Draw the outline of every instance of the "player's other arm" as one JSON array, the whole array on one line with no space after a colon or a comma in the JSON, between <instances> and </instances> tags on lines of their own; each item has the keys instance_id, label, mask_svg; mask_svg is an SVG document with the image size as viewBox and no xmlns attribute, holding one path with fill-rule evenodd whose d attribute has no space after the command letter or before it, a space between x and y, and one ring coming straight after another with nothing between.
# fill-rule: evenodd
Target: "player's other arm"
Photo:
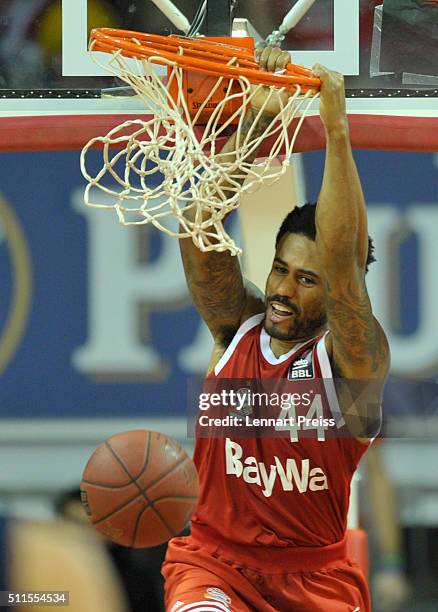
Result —
<instances>
[{"instance_id":1,"label":"player's other arm","mask_svg":"<svg viewBox=\"0 0 438 612\"><path fill-rule=\"evenodd\" d=\"M189 238L179 240L183 264L188 286L196 308L208 326L217 345L227 346L241 323L254 314L264 311L264 303L263 294L251 283L244 281L238 258L227 252L201 252ZM258 54L258 60L262 68L272 71L281 70L290 60L289 54L278 49L268 47ZM232 161L238 143L234 134L225 145L221 152L221 158L225 161ZM248 110L241 132L243 138L253 126L254 109ZM262 134L267 126L261 118L256 128L257 132ZM185 213L189 217L194 215L193 208ZM226 190L226 185L220 184L221 188ZM242 184L246 176L241 176ZM269 116L266 121L272 121ZM273 114L277 109L272 109Z\"/></svg>"},{"instance_id":2,"label":"player's other arm","mask_svg":"<svg viewBox=\"0 0 438 612\"><path fill-rule=\"evenodd\" d=\"M264 310L263 293L251 283L243 278L238 258L227 252L220 253L216 252L203 253L192 243L191 239L182 239L181 244L181 254L187 282L193 301L200 315L206 323L216 343L220 346L227 346L243 321L253 315Z\"/></svg>"},{"instance_id":3,"label":"player's other arm","mask_svg":"<svg viewBox=\"0 0 438 612\"><path fill-rule=\"evenodd\" d=\"M256 313L263 311L263 294L253 285L243 278L238 257L231 255L229 251L219 252L215 251L203 252L195 246L191 238L180 239L180 247L183 265L188 287L195 305L200 315L206 323L216 343L220 346L227 346L243 320ZM234 134L221 151L221 155L231 152L236 147ZM248 113L241 133L247 132L251 126L252 114ZM186 217L192 220L195 211L191 209L185 212ZM208 213L204 213L203 220L207 219Z\"/></svg>"},{"instance_id":4,"label":"player's other arm","mask_svg":"<svg viewBox=\"0 0 438 612\"><path fill-rule=\"evenodd\" d=\"M328 348L335 371L343 378L376 380L383 383L389 369L389 348L384 332L374 317L365 282L365 275L368 252L368 234L366 208L360 181L351 150L345 104L345 93L342 75L329 71L318 64L314 69L314 73L321 78L320 113L326 136L326 156L323 180L316 211L316 244L324 271L326 308L330 332Z\"/></svg>"}]
</instances>

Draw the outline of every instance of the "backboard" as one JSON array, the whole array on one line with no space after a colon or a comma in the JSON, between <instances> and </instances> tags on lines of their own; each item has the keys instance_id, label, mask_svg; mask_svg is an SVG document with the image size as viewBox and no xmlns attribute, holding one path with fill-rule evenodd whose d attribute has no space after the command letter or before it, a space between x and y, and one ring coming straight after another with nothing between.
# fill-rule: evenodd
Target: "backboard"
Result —
<instances>
[{"instance_id":1,"label":"backboard","mask_svg":"<svg viewBox=\"0 0 438 612\"><path fill-rule=\"evenodd\" d=\"M88 35L91 28L105 26L164 34L181 32L183 20L205 34L215 34L234 20L234 36L249 33L261 41L279 29L291 9L304 5L297 24L283 34L282 47L292 52L293 62L311 67L316 61L345 74L349 112L422 117L436 116L438 88L438 0L298 0L208 0L202 21L203 0L171 0L180 12L178 19L162 6L170 4L168 0L1 0L0 8L0 116L51 114L91 114L148 112L141 101L128 97L102 97L102 91L121 85L93 63L87 50Z\"/></svg>"}]
</instances>

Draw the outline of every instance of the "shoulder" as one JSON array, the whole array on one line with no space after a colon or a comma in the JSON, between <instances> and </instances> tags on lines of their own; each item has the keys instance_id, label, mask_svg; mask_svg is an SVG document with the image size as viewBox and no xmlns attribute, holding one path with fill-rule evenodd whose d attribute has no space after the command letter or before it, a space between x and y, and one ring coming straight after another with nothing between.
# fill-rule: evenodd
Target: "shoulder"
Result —
<instances>
[{"instance_id":1,"label":"shoulder","mask_svg":"<svg viewBox=\"0 0 438 612\"><path fill-rule=\"evenodd\" d=\"M239 324L235 326L223 326L218 334L214 335L214 344L207 370L207 375L211 373L232 343L242 326L254 316L265 312L265 302L264 293L252 282L245 278L244 280L245 292L245 303L240 317Z\"/></svg>"},{"instance_id":2,"label":"shoulder","mask_svg":"<svg viewBox=\"0 0 438 612\"><path fill-rule=\"evenodd\" d=\"M207 371L207 375L211 373L219 365L219 371L237 354L244 357L246 363L248 356L256 350L260 343L259 341L261 326L264 316L264 312L259 312L245 319L234 333L229 342L225 345L215 341ZM242 365L241 359L239 364Z\"/></svg>"},{"instance_id":3,"label":"shoulder","mask_svg":"<svg viewBox=\"0 0 438 612\"><path fill-rule=\"evenodd\" d=\"M242 324L257 314L265 313L265 302L263 292L253 283L247 279L244 279L245 295L245 302L237 325L229 326L222 326L219 332L214 337L215 352L225 351L231 343Z\"/></svg>"}]
</instances>

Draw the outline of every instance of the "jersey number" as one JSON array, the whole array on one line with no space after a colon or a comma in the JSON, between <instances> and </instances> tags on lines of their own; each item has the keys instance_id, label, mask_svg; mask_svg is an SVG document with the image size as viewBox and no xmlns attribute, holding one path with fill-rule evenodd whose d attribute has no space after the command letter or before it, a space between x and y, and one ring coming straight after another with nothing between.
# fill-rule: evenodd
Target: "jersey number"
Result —
<instances>
[{"instance_id":1,"label":"jersey number","mask_svg":"<svg viewBox=\"0 0 438 612\"><path fill-rule=\"evenodd\" d=\"M279 418L280 423L275 426L276 431L290 431L290 442L298 442L299 438L298 431L302 431L317 430L317 441L325 441L325 429L322 399L320 394L316 394L312 402L306 415L296 415L296 409L294 405L282 408Z\"/></svg>"}]
</instances>

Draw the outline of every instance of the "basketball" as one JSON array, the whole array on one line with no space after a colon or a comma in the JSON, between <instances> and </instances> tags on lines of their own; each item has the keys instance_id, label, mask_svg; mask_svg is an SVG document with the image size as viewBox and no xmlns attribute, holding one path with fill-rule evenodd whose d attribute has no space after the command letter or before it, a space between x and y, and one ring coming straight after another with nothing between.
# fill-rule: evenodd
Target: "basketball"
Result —
<instances>
[{"instance_id":1,"label":"basketball","mask_svg":"<svg viewBox=\"0 0 438 612\"><path fill-rule=\"evenodd\" d=\"M197 503L199 486L197 472L194 464L180 444L163 434L146 430L134 430L114 435L101 444L94 452L86 464L81 485L81 499L90 520L99 531L117 544L139 548L156 546L179 534L188 523Z\"/></svg>"}]
</instances>

